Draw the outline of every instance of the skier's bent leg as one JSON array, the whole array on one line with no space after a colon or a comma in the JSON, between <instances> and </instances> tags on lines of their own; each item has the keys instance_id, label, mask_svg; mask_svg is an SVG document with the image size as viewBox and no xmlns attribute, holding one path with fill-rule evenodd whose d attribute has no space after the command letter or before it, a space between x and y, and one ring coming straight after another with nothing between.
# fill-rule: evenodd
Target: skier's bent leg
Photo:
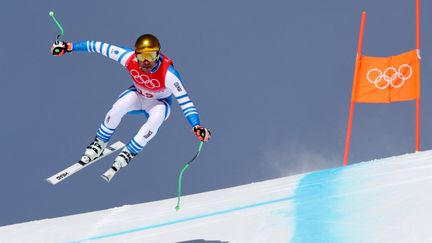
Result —
<instances>
[{"instance_id":1,"label":"skier's bent leg","mask_svg":"<svg viewBox=\"0 0 432 243\"><path fill-rule=\"evenodd\" d=\"M112 167L103 174L102 177L109 182L116 172L122 168L128 165L132 158L142 151L146 145L156 134L158 130L166 118L167 114L165 106L161 105L152 108L149 112L149 117L146 123L145 123L134 137L126 146L118 156L116 157Z\"/></svg>"},{"instance_id":2,"label":"skier's bent leg","mask_svg":"<svg viewBox=\"0 0 432 243\"><path fill-rule=\"evenodd\" d=\"M135 110L141 110L140 96L136 92L127 92L127 90L125 95L121 95L120 97L113 105L106 115L104 120L100 126L96 135L96 137L105 142L108 142L123 118L128 112Z\"/></svg>"},{"instance_id":3,"label":"skier's bent leg","mask_svg":"<svg viewBox=\"0 0 432 243\"><path fill-rule=\"evenodd\" d=\"M159 128L162 124L164 120L162 116L162 119L156 115L150 115L148 121L143 125L135 136L134 136L115 160L114 164L119 169L128 165L131 159L141 152L150 140L156 135Z\"/></svg>"},{"instance_id":4,"label":"skier's bent leg","mask_svg":"<svg viewBox=\"0 0 432 243\"><path fill-rule=\"evenodd\" d=\"M81 159L82 162L87 163L93 160L102 155L103 151L106 147L115 130L120 123L123 116L129 111L134 110L140 109L140 103L137 94L133 92L130 92L125 95L121 96L114 104L111 108L106 115L104 120L101 124L98 130L94 140L86 149Z\"/></svg>"}]
</instances>

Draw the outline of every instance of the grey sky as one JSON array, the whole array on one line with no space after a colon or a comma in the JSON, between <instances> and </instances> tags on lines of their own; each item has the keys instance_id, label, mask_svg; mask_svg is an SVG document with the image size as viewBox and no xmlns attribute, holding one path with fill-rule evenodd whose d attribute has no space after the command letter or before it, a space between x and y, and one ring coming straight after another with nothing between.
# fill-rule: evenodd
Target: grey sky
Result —
<instances>
[{"instance_id":1,"label":"grey sky","mask_svg":"<svg viewBox=\"0 0 432 243\"><path fill-rule=\"evenodd\" d=\"M49 48L59 31L47 13L53 9L65 30L64 41L96 40L118 45L132 47L137 37L144 33L153 33L161 39L163 52L173 60L183 79L184 84L200 113L202 124L212 129L213 139L203 147L202 154L184 176L184 193L188 194L217 189L298 173L339 166L342 161L361 11L368 11L363 49L365 55L382 56L393 55L415 48L415 1L398 0L332 1L311 0L301 1L270 0L266 1L126 1L122 2L92 1L23 1L1 2L0 21L2 33L3 57L0 61L2 79L0 91L2 167L0 171L0 189L2 193L0 212L0 225L73 214L119 206L176 197L178 171L195 152L198 143L175 101L171 116L162 126L158 134L138 156L108 184L99 177L112 163L113 156L103 160L53 187L43 180L74 162L93 138L100 123L118 95L132 83L128 74L121 65L98 54L73 53L57 58L50 55ZM413 101L388 105L357 105L354 117L350 161L356 162L414 152L415 106ZM422 1L422 150L430 149L432 145L431 39L431 1ZM126 116L111 141L121 140L127 143L145 120L138 116Z\"/></svg>"}]
</instances>

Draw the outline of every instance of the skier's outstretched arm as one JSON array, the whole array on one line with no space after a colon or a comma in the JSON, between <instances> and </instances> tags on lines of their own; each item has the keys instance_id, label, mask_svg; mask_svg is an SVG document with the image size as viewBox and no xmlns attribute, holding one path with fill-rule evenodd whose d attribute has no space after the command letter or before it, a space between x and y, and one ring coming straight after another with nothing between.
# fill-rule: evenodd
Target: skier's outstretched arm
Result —
<instances>
[{"instance_id":1,"label":"skier's outstretched arm","mask_svg":"<svg viewBox=\"0 0 432 243\"><path fill-rule=\"evenodd\" d=\"M176 69L171 65L168 70L166 78L166 84L168 88L172 91L173 95L176 99L180 106L186 119L187 119L189 123L192 127L195 134L201 141L208 141L211 136L209 129L202 127L200 123L200 118L196 108L183 85L181 78Z\"/></svg>"},{"instance_id":2,"label":"skier's outstretched arm","mask_svg":"<svg viewBox=\"0 0 432 243\"><path fill-rule=\"evenodd\" d=\"M116 61L125 66L127 59L135 52L129 48L125 48L98 41L87 41L73 42L75 43L70 42L56 41L52 46L51 50L52 54L56 56L60 56L68 52L76 51L77 52L87 52L91 53L93 52L101 54L107 57Z\"/></svg>"}]
</instances>

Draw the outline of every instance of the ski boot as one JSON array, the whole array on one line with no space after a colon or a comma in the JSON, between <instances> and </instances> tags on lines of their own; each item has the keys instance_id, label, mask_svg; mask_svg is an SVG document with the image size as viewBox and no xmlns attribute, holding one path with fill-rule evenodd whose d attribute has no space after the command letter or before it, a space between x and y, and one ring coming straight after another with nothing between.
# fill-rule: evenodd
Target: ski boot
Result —
<instances>
[{"instance_id":1,"label":"ski boot","mask_svg":"<svg viewBox=\"0 0 432 243\"><path fill-rule=\"evenodd\" d=\"M81 161L84 163L88 163L94 160L100 156L101 156L103 152L107 145L107 142L103 142L103 141L97 138L95 138L95 139L86 149L82 157L81 156Z\"/></svg>"},{"instance_id":2,"label":"ski boot","mask_svg":"<svg viewBox=\"0 0 432 243\"><path fill-rule=\"evenodd\" d=\"M131 153L128 149L129 148L124 148L120 154L116 157L112 166L112 167L107 170L101 177L108 182L110 182L110 181L115 174L123 167L127 166L130 161L135 155Z\"/></svg>"}]
</instances>

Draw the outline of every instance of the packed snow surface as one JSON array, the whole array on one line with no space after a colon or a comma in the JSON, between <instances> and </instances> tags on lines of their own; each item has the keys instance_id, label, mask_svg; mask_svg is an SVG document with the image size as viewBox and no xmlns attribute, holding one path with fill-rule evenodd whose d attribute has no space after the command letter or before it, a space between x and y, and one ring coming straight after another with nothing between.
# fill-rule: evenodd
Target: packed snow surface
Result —
<instances>
[{"instance_id":1,"label":"packed snow surface","mask_svg":"<svg viewBox=\"0 0 432 243\"><path fill-rule=\"evenodd\" d=\"M354 165L265 181L241 186L182 197L180 212L175 210L177 198L134 205L127 205L111 209L63 217L36 221L0 227L0 242L120 242L173 243L283 243L291 242L300 243L306 242L353 243L393 243L397 242L418 243L432 243L431 223L432 219L432 151L427 151L360 163Z\"/></svg>"}]
</instances>

